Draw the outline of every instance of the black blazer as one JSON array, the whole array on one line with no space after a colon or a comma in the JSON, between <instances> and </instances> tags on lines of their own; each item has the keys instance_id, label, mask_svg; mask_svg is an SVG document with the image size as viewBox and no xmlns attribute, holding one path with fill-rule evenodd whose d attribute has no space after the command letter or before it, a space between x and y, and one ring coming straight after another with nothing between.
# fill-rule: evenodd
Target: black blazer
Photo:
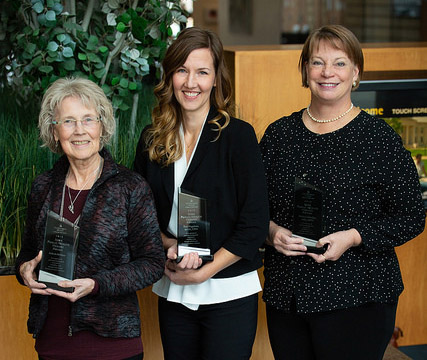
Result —
<instances>
[{"instance_id":1,"label":"black blazer","mask_svg":"<svg viewBox=\"0 0 427 360\"><path fill-rule=\"evenodd\" d=\"M216 278L234 277L262 267L262 262L259 250L268 235L269 218L266 182L259 148L253 128L249 123L233 118L215 142L218 132L215 125L209 124L209 120L216 116L217 110L211 108L190 166L182 183L181 188L207 200L207 213L211 231L210 238L211 250L214 254L221 246L243 259L216 274ZM149 160L144 136L146 129L142 133L137 147L134 168L138 173L142 174L151 186L154 196L161 230L166 234L171 214L174 186L174 163L166 167Z\"/></svg>"}]
</instances>

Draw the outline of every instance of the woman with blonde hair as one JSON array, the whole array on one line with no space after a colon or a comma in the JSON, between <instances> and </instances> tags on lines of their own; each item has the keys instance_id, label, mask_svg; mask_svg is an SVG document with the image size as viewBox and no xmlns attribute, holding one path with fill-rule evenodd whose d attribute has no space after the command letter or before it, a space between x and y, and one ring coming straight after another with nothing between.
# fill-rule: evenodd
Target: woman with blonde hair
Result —
<instances>
[{"instance_id":1,"label":"woman with blonde hair","mask_svg":"<svg viewBox=\"0 0 427 360\"><path fill-rule=\"evenodd\" d=\"M153 190L164 247L167 253L165 276L153 286L153 291L159 295L159 319L165 359L249 359L256 331L258 293L261 289L257 273L263 262L258 250L264 241L268 227L268 211L265 179L257 140L253 129L249 124L231 116L231 84L224 60L222 45L217 35L209 31L196 28L189 28L182 31L167 51L163 64L163 78L154 91L159 103L153 112L152 124L143 131L138 145L134 168L145 177ZM189 251L177 260L177 255L178 217L178 196L184 191L207 201L207 222L210 229L210 245L208 250L213 256L213 261L202 261L203 254Z\"/></svg>"},{"instance_id":2,"label":"woman with blonde hair","mask_svg":"<svg viewBox=\"0 0 427 360\"><path fill-rule=\"evenodd\" d=\"M28 329L35 339L35 347L40 359L100 359L135 360L143 358L139 309L136 291L154 283L163 275L164 257L152 194L148 185L140 175L114 162L109 152L104 147L116 130L112 106L100 87L89 80L77 78L58 79L49 87L44 96L39 117L40 135L44 145L53 152L63 154L52 169L40 175L34 180L28 203L28 211L22 247L16 263L16 275L19 282L32 291L29 310ZM70 268L71 278L62 276L67 261L61 260L65 254L60 248L65 248L64 230L51 231L55 229L72 229L71 241L76 248L75 266ZM40 262L52 265L40 269Z\"/></svg>"}]
</instances>

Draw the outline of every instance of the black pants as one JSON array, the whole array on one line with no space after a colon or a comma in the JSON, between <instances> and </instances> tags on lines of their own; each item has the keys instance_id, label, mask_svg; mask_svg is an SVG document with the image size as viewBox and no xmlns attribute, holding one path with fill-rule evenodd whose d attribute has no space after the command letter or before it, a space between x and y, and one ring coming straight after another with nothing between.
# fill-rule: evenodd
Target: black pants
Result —
<instances>
[{"instance_id":1,"label":"black pants","mask_svg":"<svg viewBox=\"0 0 427 360\"><path fill-rule=\"evenodd\" d=\"M136 355L122 360L143 360L143 353ZM39 356L39 360L43 360L43 358Z\"/></svg>"},{"instance_id":2,"label":"black pants","mask_svg":"<svg viewBox=\"0 0 427 360\"><path fill-rule=\"evenodd\" d=\"M256 294L244 298L218 304L208 305L201 305L197 311L191 310L180 304L167 301L159 296L159 318L161 335L165 360L215 360L213 359L224 360L250 359L253 343L255 338L257 323L258 295Z\"/></svg>"},{"instance_id":3,"label":"black pants","mask_svg":"<svg viewBox=\"0 0 427 360\"><path fill-rule=\"evenodd\" d=\"M275 359L280 360L284 359L290 360L381 360L392 335L394 328L397 303L389 304L370 303L359 307L312 314L298 314L294 311L288 312L281 311L267 305L267 321L270 341Z\"/></svg>"}]
</instances>

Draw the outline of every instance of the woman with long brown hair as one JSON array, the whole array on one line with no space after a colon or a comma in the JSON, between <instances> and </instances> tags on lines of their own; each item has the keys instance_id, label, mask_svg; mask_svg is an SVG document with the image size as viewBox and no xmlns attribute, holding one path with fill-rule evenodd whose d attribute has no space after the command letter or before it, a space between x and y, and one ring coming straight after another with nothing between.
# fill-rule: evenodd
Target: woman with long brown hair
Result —
<instances>
[{"instance_id":1,"label":"woman with long brown hair","mask_svg":"<svg viewBox=\"0 0 427 360\"><path fill-rule=\"evenodd\" d=\"M184 29L167 51L163 64L163 78L155 90L158 103L153 112L152 125L143 131L136 153L135 170L145 177L153 190L164 245L168 258L164 276L152 289L159 297L159 318L165 359L249 359L256 330L258 293L261 288L256 271L263 264L258 250L266 238L268 226L268 210L265 177L254 129L247 123L231 116L231 84L224 60L222 45L217 35L209 31L193 28ZM210 244L208 250L214 257L211 261L202 261L203 255L195 251L177 254L178 218L178 196L184 191L205 200L207 205L207 222L210 229Z\"/></svg>"}]
</instances>

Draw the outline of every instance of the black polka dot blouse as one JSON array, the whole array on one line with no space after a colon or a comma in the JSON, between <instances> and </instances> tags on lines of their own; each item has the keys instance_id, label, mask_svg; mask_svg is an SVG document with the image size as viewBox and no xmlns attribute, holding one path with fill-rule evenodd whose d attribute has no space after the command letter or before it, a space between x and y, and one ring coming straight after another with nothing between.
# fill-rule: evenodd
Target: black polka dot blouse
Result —
<instances>
[{"instance_id":1,"label":"black polka dot blouse","mask_svg":"<svg viewBox=\"0 0 427 360\"><path fill-rule=\"evenodd\" d=\"M329 261L319 264L308 256L288 257L279 253L272 246L266 246L265 259L265 285L263 297L267 304L283 310L289 310L292 297L296 300L297 313L312 313L352 307L370 302L389 303L397 301L403 287L398 261L394 249L422 232L425 224L425 215L416 168L409 152L403 147L401 139L386 122L363 111L348 124L339 130L325 134L316 134L307 129L302 123L303 110L278 120L269 126L260 143L268 184L271 221L292 231L293 213L293 192L295 176L323 190L323 236L339 231L355 228L362 236L362 245L348 249L337 261Z\"/></svg>"}]
</instances>

